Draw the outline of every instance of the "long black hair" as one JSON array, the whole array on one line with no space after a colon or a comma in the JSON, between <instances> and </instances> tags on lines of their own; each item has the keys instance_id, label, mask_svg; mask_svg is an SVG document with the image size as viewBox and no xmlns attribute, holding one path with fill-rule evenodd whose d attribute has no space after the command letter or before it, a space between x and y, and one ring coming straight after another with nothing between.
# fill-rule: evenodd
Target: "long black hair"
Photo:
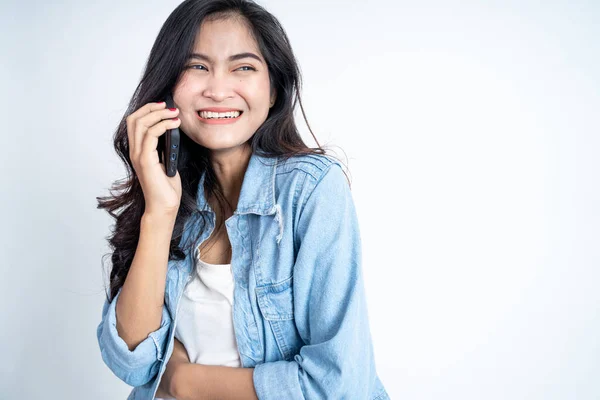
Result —
<instances>
[{"instance_id":1,"label":"long black hair","mask_svg":"<svg viewBox=\"0 0 600 400\"><path fill-rule=\"evenodd\" d=\"M114 148L126 166L127 178L115 181L108 197L97 197L99 209L105 209L115 220L115 228L108 239L112 252L104 255L111 255L110 292L106 298L111 301L123 285L134 257L139 239L141 219L145 208L144 195L129 156L129 148L126 117L145 104L162 100L176 84L181 77L189 55L193 52L196 35L203 21L218 21L232 18L247 24L268 66L271 89L276 91L276 101L269 111L267 118L248 141L253 153L270 158L277 157L286 158L303 154L325 154L326 150L319 144L307 121L300 98L301 74L286 33L277 19L262 7L251 0L186 0L171 13L160 30L152 48L142 77L135 91L114 135ZM169 259L183 260L187 248L179 248L185 222L196 208L196 199L200 176L205 173L205 188L206 198L215 198L223 215L232 208L225 198L210 161L210 150L194 142L186 135L182 133L178 168L182 183L182 197L169 248ZM305 120L318 147L310 148L304 143L296 126L293 113L298 101ZM158 148L162 148L165 139L163 134L159 140ZM222 228L224 217L214 229ZM205 223L198 234L202 233Z\"/></svg>"}]
</instances>

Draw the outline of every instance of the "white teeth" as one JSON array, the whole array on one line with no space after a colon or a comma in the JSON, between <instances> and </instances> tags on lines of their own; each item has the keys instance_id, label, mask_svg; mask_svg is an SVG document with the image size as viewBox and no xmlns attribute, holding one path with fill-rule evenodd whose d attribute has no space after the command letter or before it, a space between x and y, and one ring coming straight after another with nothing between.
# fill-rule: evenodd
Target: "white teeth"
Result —
<instances>
[{"instance_id":1,"label":"white teeth","mask_svg":"<svg viewBox=\"0 0 600 400\"><path fill-rule=\"evenodd\" d=\"M208 119L215 118L234 118L238 117L241 113L242 112L236 111L221 113L219 113L207 111L200 111L199 114L202 118Z\"/></svg>"}]
</instances>

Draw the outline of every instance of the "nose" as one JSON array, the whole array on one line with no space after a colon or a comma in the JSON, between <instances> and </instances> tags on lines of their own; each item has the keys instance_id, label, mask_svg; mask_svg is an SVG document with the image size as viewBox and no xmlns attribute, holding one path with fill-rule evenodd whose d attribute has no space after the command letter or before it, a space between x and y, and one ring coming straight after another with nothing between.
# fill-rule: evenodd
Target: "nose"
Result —
<instances>
[{"instance_id":1,"label":"nose","mask_svg":"<svg viewBox=\"0 0 600 400\"><path fill-rule=\"evenodd\" d=\"M203 95L212 99L216 102L221 102L229 98L233 97L233 92L232 88L231 81L226 75L219 75L211 74L206 82L206 86L203 92Z\"/></svg>"}]
</instances>

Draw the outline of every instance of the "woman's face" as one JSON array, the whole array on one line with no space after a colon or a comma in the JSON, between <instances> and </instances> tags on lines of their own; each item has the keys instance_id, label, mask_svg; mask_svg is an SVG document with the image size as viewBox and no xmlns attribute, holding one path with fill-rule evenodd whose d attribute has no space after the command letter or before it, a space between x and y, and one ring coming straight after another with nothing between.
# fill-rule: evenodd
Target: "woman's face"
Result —
<instances>
[{"instance_id":1,"label":"woman's face","mask_svg":"<svg viewBox=\"0 0 600 400\"><path fill-rule=\"evenodd\" d=\"M247 142L266 119L274 96L270 96L270 85L268 69L265 61L247 27L238 21L230 19L222 21L203 22L195 39L194 54L199 56L190 58L179 82L173 91L174 104L179 108L180 128L195 142L214 151L225 151L234 150ZM239 117L231 119L205 119L206 115L199 110L213 107L238 110L242 112ZM243 53L251 53L257 57L229 58Z\"/></svg>"}]
</instances>

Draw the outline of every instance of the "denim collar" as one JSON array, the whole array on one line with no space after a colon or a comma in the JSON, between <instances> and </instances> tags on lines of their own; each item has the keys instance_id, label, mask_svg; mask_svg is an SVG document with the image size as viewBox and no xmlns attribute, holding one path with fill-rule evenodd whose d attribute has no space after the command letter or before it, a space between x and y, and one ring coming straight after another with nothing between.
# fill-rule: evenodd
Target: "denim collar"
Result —
<instances>
[{"instance_id":1,"label":"denim collar","mask_svg":"<svg viewBox=\"0 0 600 400\"><path fill-rule=\"evenodd\" d=\"M269 158L260 156L252 152L244 177L238 202L237 207L233 214L244 214L253 213L261 215L276 214L275 193L275 175L278 158ZM207 211L214 212L206 200L204 194L204 188L205 172L203 172L198 186L197 199L197 209L200 211Z\"/></svg>"}]
</instances>

